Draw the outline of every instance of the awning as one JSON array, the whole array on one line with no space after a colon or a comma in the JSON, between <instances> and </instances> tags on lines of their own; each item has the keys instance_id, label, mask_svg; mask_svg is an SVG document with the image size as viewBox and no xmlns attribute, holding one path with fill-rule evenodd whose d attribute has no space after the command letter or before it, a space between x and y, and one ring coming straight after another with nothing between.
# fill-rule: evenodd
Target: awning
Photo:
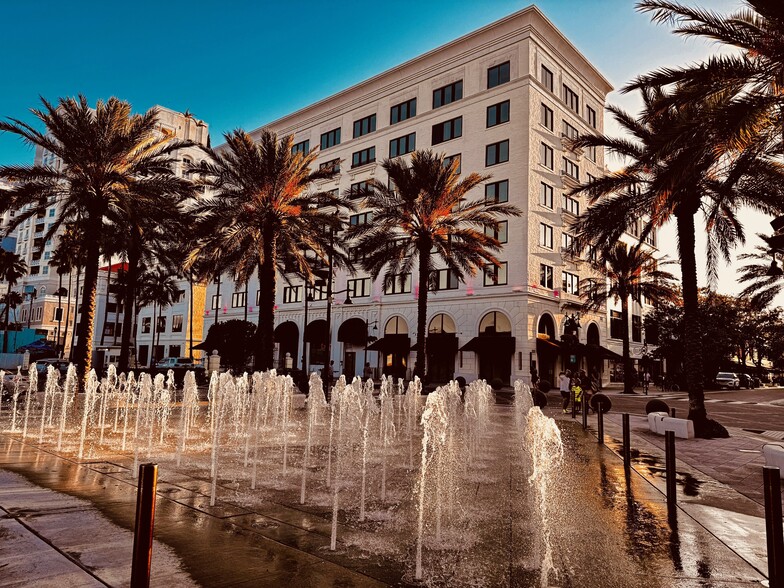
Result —
<instances>
[{"instance_id":1,"label":"awning","mask_svg":"<svg viewBox=\"0 0 784 588\"><path fill-rule=\"evenodd\" d=\"M561 351L561 346L560 342L550 339L536 338L536 350L538 354L559 354Z\"/></svg>"},{"instance_id":2,"label":"awning","mask_svg":"<svg viewBox=\"0 0 784 588\"><path fill-rule=\"evenodd\" d=\"M509 355L515 352L515 338L510 336L496 335L483 335L474 338L460 348L460 351L486 352L499 353Z\"/></svg>"},{"instance_id":3,"label":"awning","mask_svg":"<svg viewBox=\"0 0 784 588\"><path fill-rule=\"evenodd\" d=\"M304 333L304 340L309 343L320 344L326 344L327 336L327 329L326 320L318 319L309 323L306 327Z\"/></svg>"},{"instance_id":4,"label":"awning","mask_svg":"<svg viewBox=\"0 0 784 588\"><path fill-rule=\"evenodd\" d=\"M386 353L399 353L404 354L409 352L411 345L408 335L389 334L382 337L369 345L367 349L370 350L380 351Z\"/></svg>"},{"instance_id":5,"label":"awning","mask_svg":"<svg viewBox=\"0 0 784 588\"><path fill-rule=\"evenodd\" d=\"M593 344L585 345L586 354L591 355L604 359L618 360L622 360L622 356L616 353L611 350L600 345Z\"/></svg>"},{"instance_id":6,"label":"awning","mask_svg":"<svg viewBox=\"0 0 784 588\"><path fill-rule=\"evenodd\" d=\"M429 355L439 354L448 355L453 355L457 353L458 349L458 340L455 333L432 333L427 336L427 350ZM411 351L419 351L417 343L411 347Z\"/></svg>"},{"instance_id":7,"label":"awning","mask_svg":"<svg viewBox=\"0 0 784 588\"><path fill-rule=\"evenodd\" d=\"M338 330L338 341L355 345L365 345L367 338L367 325L364 320L352 318L342 323Z\"/></svg>"}]
</instances>

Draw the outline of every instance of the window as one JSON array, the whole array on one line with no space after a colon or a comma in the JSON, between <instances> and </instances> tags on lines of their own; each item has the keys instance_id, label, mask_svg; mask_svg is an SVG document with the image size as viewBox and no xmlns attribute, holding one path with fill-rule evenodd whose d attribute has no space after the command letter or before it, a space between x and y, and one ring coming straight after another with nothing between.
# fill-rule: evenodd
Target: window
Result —
<instances>
[{"instance_id":1,"label":"window","mask_svg":"<svg viewBox=\"0 0 784 588\"><path fill-rule=\"evenodd\" d=\"M488 202L503 203L508 202L509 186L508 180L503 180L486 184L485 189L485 200Z\"/></svg>"},{"instance_id":2,"label":"window","mask_svg":"<svg viewBox=\"0 0 784 588\"><path fill-rule=\"evenodd\" d=\"M651 230L645 235L644 241L645 243L652 246L656 246L656 240L655 231Z\"/></svg>"},{"instance_id":3,"label":"window","mask_svg":"<svg viewBox=\"0 0 784 588\"><path fill-rule=\"evenodd\" d=\"M368 252L363 252L357 247L348 247L348 257L350 262L355 263L359 263L364 262L368 255Z\"/></svg>"},{"instance_id":4,"label":"window","mask_svg":"<svg viewBox=\"0 0 784 588\"><path fill-rule=\"evenodd\" d=\"M49 267L47 266L43 266L42 269L42 274L45 275L49 273Z\"/></svg>"},{"instance_id":5,"label":"window","mask_svg":"<svg viewBox=\"0 0 784 588\"><path fill-rule=\"evenodd\" d=\"M166 331L167 316L159 316L157 319L157 330L160 334Z\"/></svg>"},{"instance_id":6,"label":"window","mask_svg":"<svg viewBox=\"0 0 784 588\"><path fill-rule=\"evenodd\" d=\"M563 83L563 99L566 104L570 109L579 114L579 98L577 94L567 85Z\"/></svg>"},{"instance_id":7,"label":"window","mask_svg":"<svg viewBox=\"0 0 784 588\"><path fill-rule=\"evenodd\" d=\"M142 318L141 329L141 333L146 334L151 332L151 329L152 317L144 317Z\"/></svg>"},{"instance_id":8,"label":"window","mask_svg":"<svg viewBox=\"0 0 784 588\"><path fill-rule=\"evenodd\" d=\"M349 225L354 226L365 225L372 221L373 216L373 212L364 212L366 213L361 213L350 216L349 221Z\"/></svg>"},{"instance_id":9,"label":"window","mask_svg":"<svg viewBox=\"0 0 784 588\"><path fill-rule=\"evenodd\" d=\"M486 127L489 128L509 121L510 117L509 113L510 105L509 100L487 107Z\"/></svg>"},{"instance_id":10,"label":"window","mask_svg":"<svg viewBox=\"0 0 784 588\"><path fill-rule=\"evenodd\" d=\"M623 334L625 326L622 320L622 313L619 311L610 310L610 337L615 339L619 339L623 338Z\"/></svg>"},{"instance_id":11,"label":"window","mask_svg":"<svg viewBox=\"0 0 784 588\"><path fill-rule=\"evenodd\" d=\"M449 168L455 160L457 163L455 170L457 174L461 174L461 154L452 155L444 157L443 164L444 168Z\"/></svg>"},{"instance_id":12,"label":"window","mask_svg":"<svg viewBox=\"0 0 784 588\"><path fill-rule=\"evenodd\" d=\"M283 288L283 303L297 303L302 301L302 286L288 286Z\"/></svg>"},{"instance_id":13,"label":"window","mask_svg":"<svg viewBox=\"0 0 784 588\"><path fill-rule=\"evenodd\" d=\"M501 64L488 68L487 88L490 89L510 81L510 62L508 61Z\"/></svg>"},{"instance_id":14,"label":"window","mask_svg":"<svg viewBox=\"0 0 784 588\"><path fill-rule=\"evenodd\" d=\"M595 245L589 244L586 251L586 258L588 261L595 262L598 260L597 249Z\"/></svg>"},{"instance_id":15,"label":"window","mask_svg":"<svg viewBox=\"0 0 784 588\"><path fill-rule=\"evenodd\" d=\"M340 172L340 158L336 159L333 159L329 161L319 164L319 171L327 171L335 174Z\"/></svg>"},{"instance_id":16,"label":"window","mask_svg":"<svg viewBox=\"0 0 784 588\"><path fill-rule=\"evenodd\" d=\"M366 181L362 181L355 183L351 184L349 192L349 196L351 199L362 198L368 193L369 189L368 182Z\"/></svg>"},{"instance_id":17,"label":"window","mask_svg":"<svg viewBox=\"0 0 784 588\"><path fill-rule=\"evenodd\" d=\"M562 246L562 251L566 252L570 252L570 251L574 244L574 236L568 233L564 232L562 235L562 241L561 248Z\"/></svg>"},{"instance_id":18,"label":"window","mask_svg":"<svg viewBox=\"0 0 784 588\"><path fill-rule=\"evenodd\" d=\"M490 286L507 285L507 262L501 262L499 267L491 263L484 266L484 279L483 286Z\"/></svg>"},{"instance_id":19,"label":"window","mask_svg":"<svg viewBox=\"0 0 784 588\"><path fill-rule=\"evenodd\" d=\"M564 196L563 199L563 211L567 212L576 216L579 216L580 212L580 204L578 200L572 197Z\"/></svg>"},{"instance_id":20,"label":"window","mask_svg":"<svg viewBox=\"0 0 784 588\"><path fill-rule=\"evenodd\" d=\"M568 122L564 119L562 133L564 137L571 139L576 139L579 137L579 133L578 129L573 126Z\"/></svg>"},{"instance_id":21,"label":"window","mask_svg":"<svg viewBox=\"0 0 784 588\"><path fill-rule=\"evenodd\" d=\"M500 243L503 244L508 242L508 221L499 221L496 227L489 226L485 228L485 233L486 235L495 239Z\"/></svg>"},{"instance_id":22,"label":"window","mask_svg":"<svg viewBox=\"0 0 784 588\"><path fill-rule=\"evenodd\" d=\"M169 345L168 352L168 357L180 357L180 353L181 347L180 345Z\"/></svg>"},{"instance_id":23,"label":"window","mask_svg":"<svg viewBox=\"0 0 784 588\"><path fill-rule=\"evenodd\" d=\"M292 154L302 153L303 154L307 154L310 150L309 143L309 139L301 142L294 144L291 149Z\"/></svg>"},{"instance_id":24,"label":"window","mask_svg":"<svg viewBox=\"0 0 784 588\"><path fill-rule=\"evenodd\" d=\"M389 144L389 157L392 158L414 151L416 147L416 133L410 133L410 134L391 140Z\"/></svg>"},{"instance_id":25,"label":"window","mask_svg":"<svg viewBox=\"0 0 784 588\"><path fill-rule=\"evenodd\" d=\"M553 279L553 267L548 265L540 264L540 280L539 282L540 286L550 289L553 289L554 284Z\"/></svg>"},{"instance_id":26,"label":"window","mask_svg":"<svg viewBox=\"0 0 784 588\"><path fill-rule=\"evenodd\" d=\"M578 181L580 176L579 167L577 164L565 157L563 157L562 162L563 164L562 169L562 173Z\"/></svg>"},{"instance_id":27,"label":"window","mask_svg":"<svg viewBox=\"0 0 784 588\"><path fill-rule=\"evenodd\" d=\"M449 104L463 98L463 84L462 79L458 81L434 90L433 95L433 108L437 108Z\"/></svg>"},{"instance_id":28,"label":"window","mask_svg":"<svg viewBox=\"0 0 784 588\"><path fill-rule=\"evenodd\" d=\"M185 301L186 294L185 290L178 290L174 298L174 303L181 303Z\"/></svg>"},{"instance_id":29,"label":"window","mask_svg":"<svg viewBox=\"0 0 784 588\"><path fill-rule=\"evenodd\" d=\"M412 283L411 274L409 273L404 275L403 279L401 281L401 274L397 274L392 277L390 281L385 280L384 293L388 295L398 294L411 293Z\"/></svg>"},{"instance_id":30,"label":"window","mask_svg":"<svg viewBox=\"0 0 784 588\"><path fill-rule=\"evenodd\" d=\"M588 157L591 161L596 162L597 158L597 147L595 146L589 146L588 145L587 150Z\"/></svg>"},{"instance_id":31,"label":"window","mask_svg":"<svg viewBox=\"0 0 784 588\"><path fill-rule=\"evenodd\" d=\"M541 83L551 92L555 91L554 90L554 79L553 72L545 66L543 65L541 66L540 79Z\"/></svg>"},{"instance_id":32,"label":"window","mask_svg":"<svg viewBox=\"0 0 784 588\"><path fill-rule=\"evenodd\" d=\"M462 136L462 117L458 117L438 124L432 126L432 146Z\"/></svg>"},{"instance_id":33,"label":"window","mask_svg":"<svg viewBox=\"0 0 784 588\"><path fill-rule=\"evenodd\" d=\"M341 144L341 128L337 128L330 131L321 134L320 143L320 147L322 150Z\"/></svg>"},{"instance_id":34,"label":"window","mask_svg":"<svg viewBox=\"0 0 784 588\"><path fill-rule=\"evenodd\" d=\"M579 294L579 275L564 271L562 274L562 290L570 294L577 295Z\"/></svg>"},{"instance_id":35,"label":"window","mask_svg":"<svg viewBox=\"0 0 784 588\"><path fill-rule=\"evenodd\" d=\"M347 280L348 295L353 298L366 297L370 296L371 282L370 278L359 278Z\"/></svg>"},{"instance_id":36,"label":"window","mask_svg":"<svg viewBox=\"0 0 784 588\"><path fill-rule=\"evenodd\" d=\"M548 145L544 143L541 143L540 152L540 164L553 171L554 167L554 153L553 148Z\"/></svg>"},{"instance_id":37,"label":"window","mask_svg":"<svg viewBox=\"0 0 784 588\"><path fill-rule=\"evenodd\" d=\"M416 97L396 105L392 106L390 110L390 124L395 124L416 116Z\"/></svg>"},{"instance_id":38,"label":"window","mask_svg":"<svg viewBox=\"0 0 784 588\"><path fill-rule=\"evenodd\" d=\"M554 205L553 200L553 187L543 182L542 182L540 186L540 204L546 208L553 209Z\"/></svg>"},{"instance_id":39,"label":"window","mask_svg":"<svg viewBox=\"0 0 784 588\"><path fill-rule=\"evenodd\" d=\"M312 286L308 288L308 295L312 301L322 301L327 299L326 287Z\"/></svg>"},{"instance_id":40,"label":"window","mask_svg":"<svg viewBox=\"0 0 784 588\"><path fill-rule=\"evenodd\" d=\"M372 146L353 153L352 156L352 169L368 163L375 161L375 148L376 147Z\"/></svg>"},{"instance_id":41,"label":"window","mask_svg":"<svg viewBox=\"0 0 784 588\"><path fill-rule=\"evenodd\" d=\"M222 305L222 296L214 295L213 294L212 299L211 310L215 310L219 309ZM258 305L258 300L257 303Z\"/></svg>"},{"instance_id":42,"label":"window","mask_svg":"<svg viewBox=\"0 0 784 588\"><path fill-rule=\"evenodd\" d=\"M176 314L172 316L172 332L182 332L183 328L183 314Z\"/></svg>"},{"instance_id":43,"label":"window","mask_svg":"<svg viewBox=\"0 0 784 588\"><path fill-rule=\"evenodd\" d=\"M505 140L486 146L486 166L490 166L509 161L509 140Z\"/></svg>"},{"instance_id":44,"label":"window","mask_svg":"<svg viewBox=\"0 0 784 588\"><path fill-rule=\"evenodd\" d=\"M353 123L353 138L357 138L367 134L376 130L376 115L373 114L358 120Z\"/></svg>"},{"instance_id":45,"label":"window","mask_svg":"<svg viewBox=\"0 0 784 588\"><path fill-rule=\"evenodd\" d=\"M540 246L544 247L548 249L553 249L553 227L544 223L540 223L540 238L539 242Z\"/></svg>"},{"instance_id":46,"label":"window","mask_svg":"<svg viewBox=\"0 0 784 588\"><path fill-rule=\"evenodd\" d=\"M440 270L434 270L431 274L431 279L430 290L448 290L457 289L459 285L459 281L455 272L449 269L442 269Z\"/></svg>"},{"instance_id":47,"label":"window","mask_svg":"<svg viewBox=\"0 0 784 588\"><path fill-rule=\"evenodd\" d=\"M635 219L630 223L629 227L629 231L628 232L635 237L639 237L640 233L639 220Z\"/></svg>"},{"instance_id":48,"label":"window","mask_svg":"<svg viewBox=\"0 0 784 588\"><path fill-rule=\"evenodd\" d=\"M246 292L234 292L232 295L232 299L231 304L232 308L244 307L246 302Z\"/></svg>"},{"instance_id":49,"label":"window","mask_svg":"<svg viewBox=\"0 0 784 588\"><path fill-rule=\"evenodd\" d=\"M545 127L551 131L555 130L554 129L554 115L553 110L546 105L542 103L541 106L541 119L540 123Z\"/></svg>"},{"instance_id":50,"label":"window","mask_svg":"<svg viewBox=\"0 0 784 588\"><path fill-rule=\"evenodd\" d=\"M594 128L597 128L597 118L596 111L591 107L586 105L586 119L589 125Z\"/></svg>"},{"instance_id":51,"label":"window","mask_svg":"<svg viewBox=\"0 0 784 588\"><path fill-rule=\"evenodd\" d=\"M56 213L56 209L52 208L53 209L49 209L49 217L54 217Z\"/></svg>"}]
</instances>

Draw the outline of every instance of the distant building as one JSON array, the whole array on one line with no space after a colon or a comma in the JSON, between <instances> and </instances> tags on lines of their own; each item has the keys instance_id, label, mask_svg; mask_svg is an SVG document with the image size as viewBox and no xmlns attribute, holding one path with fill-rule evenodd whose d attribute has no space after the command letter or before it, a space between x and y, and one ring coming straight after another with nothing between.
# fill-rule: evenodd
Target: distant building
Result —
<instances>
[{"instance_id":1,"label":"distant building","mask_svg":"<svg viewBox=\"0 0 784 588\"><path fill-rule=\"evenodd\" d=\"M296 149L321 148L315 165L336 165L341 171L335 179L321 182L318 189L346 193L371 178L387 182L380 162L387 157L404 156L416 149L430 148L460 162L461 173L477 172L493 176L469 197L505 200L523 210L523 217L504 219L496 237L504 244L500 269L489 267L461 285L447 269L436 269L437 288L431 292L427 319L429 375L437 382L455 377L499 379L506 384L537 371L540 378L553 380L562 367L600 370L608 380L620 341L613 307L579 316L579 328L570 319L580 310L579 283L594 279L584 258L574 258L566 252L572 240L567 223L584 209L586 201L566 195L571 187L605 171L603 151L568 149L566 140L581 133L602 132L605 98L612 87L602 75L540 11L533 6L520 11L265 126L279 134L293 134ZM331 333L327 335L324 294L315 290L305 322L303 281L278 282L275 337L278 365L283 366L287 354L298 368L318 369L333 358L339 374L361 375L366 361L378 372L409 376L416 357L416 268L403 284L384 289L382 280L373 280L365 273L335 272L334 291L348 290L352 306L340 304L347 294L338 295L333 306ZM253 280L246 289L224 279L218 295L217 284L210 284L205 320L258 319L258 283ZM349 219L351 224L372 223L372 211L360 210ZM632 310L634 342L640 341L640 305ZM575 329L575 345L569 349L560 340L571 324ZM331 359L324 356L326 336L331 336Z\"/></svg>"}]
</instances>

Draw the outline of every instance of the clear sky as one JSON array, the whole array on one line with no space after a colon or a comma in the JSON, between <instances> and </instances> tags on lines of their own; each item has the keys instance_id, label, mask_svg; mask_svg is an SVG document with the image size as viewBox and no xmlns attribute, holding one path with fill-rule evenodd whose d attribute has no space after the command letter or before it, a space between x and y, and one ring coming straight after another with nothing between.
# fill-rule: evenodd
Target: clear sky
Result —
<instances>
[{"instance_id":1,"label":"clear sky","mask_svg":"<svg viewBox=\"0 0 784 588\"><path fill-rule=\"evenodd\" d=\"M116 96L132 103L137 112L158 104L180 111L188 110L209 124L214 146L222 142L221 134L239 127L251 130L527 6L528 0L464 0L324 1L304 0L289 2L226 0L219 2L169 0L125 2L72 0L65 11L63 2L0 0L4 23L0 44L1 70L0 117L13 117L32 122L28 109L37 105L39 95L51 100L84 93L90 101ZM693 62L717 50L711 43L678 39L664 26L651 24L648 16L634 12L634 0L540 0L535 3L617 89L635 76L658 66ZM0 164L32 163L33 152L15 137L0 134ZM748 249L757 243L755 232L771 232L766 218L749 212L743 215L749 237ZM738 7L741 0L683 0L725 13ZM722 270L718 290L737 293L734 267ZM634 97L612 93L608 100L634 111L638 104ZM661 248L674 253L674 231L664 229Z\"/></svg>"}]
</instances>

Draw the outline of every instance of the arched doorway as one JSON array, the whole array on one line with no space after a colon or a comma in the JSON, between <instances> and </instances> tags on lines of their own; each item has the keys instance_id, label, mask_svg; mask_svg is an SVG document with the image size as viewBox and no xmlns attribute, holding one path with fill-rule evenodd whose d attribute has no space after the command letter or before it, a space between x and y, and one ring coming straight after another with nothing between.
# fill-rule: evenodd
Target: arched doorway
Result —
<instances>
[{"instance_id":1,"label":"arched doorway","mask_svg":"<svg viewBox=\"0 0 784 588\"><path fill-rule=\"evenodd\" d=\"M367 323L363 320L359 318L350 318L342 323L338 331L338 341L344 343L343 352L343 358L342 373L350 380L356 375L362 376L362 367L357 367L357 351L363 349L367 343Z\"/></svg>"},{"instance_id":2,"label":"arched doorway","mask_svg":"<svg viewBox=\"0 0 784 588\"><path fill-rule=\"evenodd\" d=\"M304 333L304 340L309 349L308 358L308 364L310 368L316 365L324 367L326 360L327 326L326 321L322 319L311 321L306 327Z\"/></svg>"},{"instance_id":3,"label":"arched doorway","mask_svg":"<svg viewBox=\"0 0 784 588\"><path fill-rule=\"evenodd\" d=\"M410 340L407 322L403 317L393 316L384 324L384 336L368 346L367 350L375 350L380 352L383 358L382 373L386 375L391 375L397 378L405 378L406 374L408 357L410 349Z\"/></svg>"},{"instance_id":4,"label":"arched doorway","mask_svg":"<svg viewBox=\"0 0 784 588\"><path fill-rule=\"evenodd\" d=\"M479 377L490 382L499 378L503 384L509 385L511 378L511 363L515 348L515 339L511 334L511 323L508 317L502 312L492 311L484 315L480 322L478 335L461 348L461 351L472 351L476 353L479 365Z\"/></svg>"},{"instance_id":5,"label":"arched doorway","mask_svg":"<svg viewBox=\"0 0 784 588\"><path fill-rule=\"evenodd\" d=\"M455 359L458 347L455 324L452 318L444 313L434 315L429 324L427 338L427 374L430 381L439 383L451 381L454 377Z\"/></svg>"},{"instance_id":6,"label":"arched doorway","mask_svg":"<svg viewBox=\"0 0 784 588\"><path fill-rule=\"evenodd\" d=\"M286 356L288 353L291 360L290 367L294 367L298 360L299 329L295 323L291 321L286 321L276 327L274 333L274 340L278 345L278 355L276 364L279 369L286 368Z\"/></svg>"},{"instance_id":7,"label":"arched doorway","mask_svg":"<svg viewBox=\"0 0 784 588\"><path fill-rule=\"evenodd\" d=\"M592 377L596 377L597 381L601 381L603 363L602 350L600 344L600 335L598 326L594 323L589 323L586 336L587 350L586 356L587 360L588 374Z\"/></svg>"},{"instance_id":8,"label":"arched doorway","mask_svg":"<svg viewBox=\"0 0 784 588\"><path fill-rule=\"evenodd\" d=\"M537 356L539 364L539 379L548 381L553 386L555 374L555 366L560 350L560 345L555 336L555 323L551 314L545 313L539 319L537 327L537 335L536 344Z\"/></svg>"}]
</instances>

